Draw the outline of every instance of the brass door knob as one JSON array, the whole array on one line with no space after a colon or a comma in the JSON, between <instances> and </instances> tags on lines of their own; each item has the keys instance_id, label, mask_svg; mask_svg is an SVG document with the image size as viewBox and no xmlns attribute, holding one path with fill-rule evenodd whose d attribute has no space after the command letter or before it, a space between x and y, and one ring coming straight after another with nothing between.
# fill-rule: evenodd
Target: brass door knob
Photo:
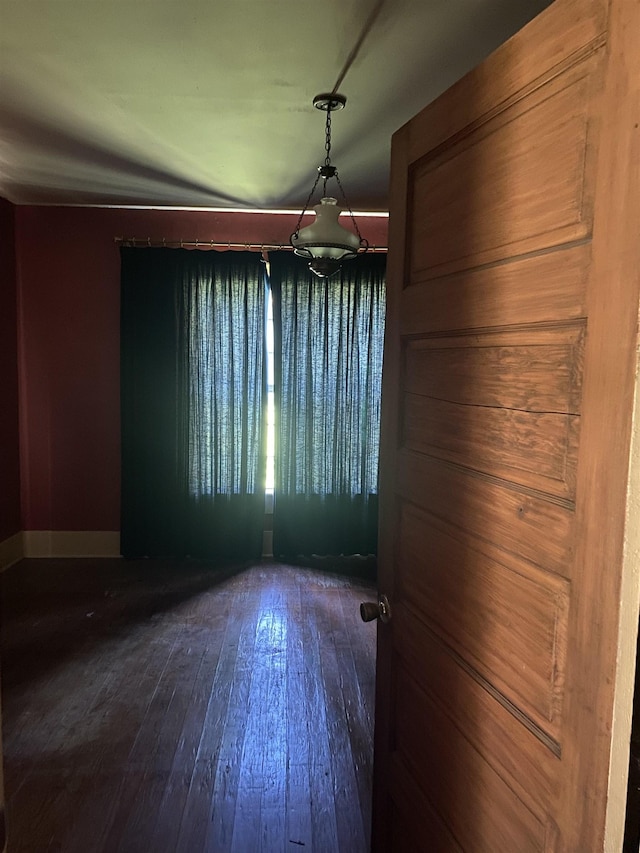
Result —
<instances>
[{"instance_id":1,"label":"brass door knob","mask_svg":"<svg viewBox=\"0 0 640 853\"><path fill-rule=\"evenodd\" d=\"M369 622L378 618L384 623L388 623L391 618L391 610L389 602L386 595L379 595L377 602L362 602L360 605L360 611L361 619L365 622Z\"/></svg>"}]
</instances>

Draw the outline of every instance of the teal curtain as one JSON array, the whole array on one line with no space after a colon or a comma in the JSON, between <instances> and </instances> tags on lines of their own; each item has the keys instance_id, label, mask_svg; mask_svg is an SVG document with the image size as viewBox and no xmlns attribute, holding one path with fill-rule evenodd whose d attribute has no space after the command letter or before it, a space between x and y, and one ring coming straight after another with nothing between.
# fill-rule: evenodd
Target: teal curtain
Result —
<instances>
[{"instance_id":1,"label":"teal curtain","mask_svg":"<svg viewBox=\"0 0 640 853\"><path fill-rule=\"evenodd\" d=\"M385 308L385 279L386 255L367 254L345 264L339 273L327 279L318 279L301 260L288 251L270 253L270 274L273 297L275 343L276 459L275 465L274 550L275 556L376 554L377 550L378 470L381 383Z\"/></svg>"},{"instance_id":2,"label":"teal curtain","mask_svg":"<svg viewBox=\"0 0 640 853\"><path fill-rule=\"evenodd\" d=\"M265 426L266 422L265 321L266 285L264 264L256 253L122 247L121 252L121 388L122 468L121 546L124 557L190 556L217 559L254 559L261 555L264 508Z\"/></svg>"}]
</instances>

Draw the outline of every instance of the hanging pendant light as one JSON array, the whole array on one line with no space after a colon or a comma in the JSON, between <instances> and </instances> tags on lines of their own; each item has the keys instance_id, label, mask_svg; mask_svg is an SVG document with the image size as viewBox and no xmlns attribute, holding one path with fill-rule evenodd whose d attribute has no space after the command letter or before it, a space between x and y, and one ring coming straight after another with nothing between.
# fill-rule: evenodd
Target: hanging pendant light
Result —
<instances>
[{"instance_id":1,"label":"hanging pendant light","mask_svg":"<svg viewBox=\"0 0 640 853\"><path fill-rule=\"evenodd\" d=\"M320 278L331 276L340 268L343 261L354 259L360 251L365 252L368 247L368 242L362 238L341 184L336 167L331 164L331 112L345 108L346 97L338 93L318 94L313 101L315 107L326 112L325 135L325 148L326 154L324 164L318 167L318 174L300 215L290 242L296 255L309 259L309 268ZM337 198L327 195L327 182L334 178L354 227L355 233L342 226L338 221L341 210ZM321 178L323 182L321 202L313 207L316 215L315 221L304 228L299 228Z\"/></svg>"}]
</instances>

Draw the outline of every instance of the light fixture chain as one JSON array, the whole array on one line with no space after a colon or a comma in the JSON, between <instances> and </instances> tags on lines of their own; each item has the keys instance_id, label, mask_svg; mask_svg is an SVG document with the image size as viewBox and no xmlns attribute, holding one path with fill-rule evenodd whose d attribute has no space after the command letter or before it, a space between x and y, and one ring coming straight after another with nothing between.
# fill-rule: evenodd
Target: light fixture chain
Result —
<instances>
[{"instance_id":1,"label":"light fixture chain","mask_svg":"<svg viewBox=\"0 0 640 853\"><path fill-rule=\"evenodd\" d=\"M367 248L368 250L369 242L362 237L353 213L340 180L337 169L335 173L335 178L345 203L348 212L356 233L360 241L361 246L365 247L365 252Z\"/></svg>"},{"instance_id":2,"label":"light fixture chain","mask_svg":"<svg viewBox=\"0 0 640 853\"><path fill-rule=\"evenodd\" d=\"M296 236L297 237L303 217L307 210L310 202L312 198L317 186L320 178L320 173L318 172L314 183L311 189L305 202L296 224L295 229L292 236Z\"/></svg>"},{"instance_id":3,"label":"light fixture chain","mask_svg":"<svg viewBox=\"0 0 640 853\"><path fill-rule=\"evenodd\" d=\"M325 148L326 152L325 161L325 166L331 166L331 160L330 156L331 150L331 110L330 106L327 110L326 118L325 131Z\"/></svg>"}]
</instances>

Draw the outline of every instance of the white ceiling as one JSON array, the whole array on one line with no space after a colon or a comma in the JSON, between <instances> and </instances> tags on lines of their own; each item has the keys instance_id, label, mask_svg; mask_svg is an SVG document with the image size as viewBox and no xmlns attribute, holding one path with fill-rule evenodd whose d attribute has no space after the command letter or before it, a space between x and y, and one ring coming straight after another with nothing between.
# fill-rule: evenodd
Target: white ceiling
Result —
<instances>
[{"instance_id":1,"label":"white ceiling","mask_svg":"<svg viewBox=\"0 0 640 853\"><path fill-rule=\"evenodd\" d=\"M543 8L547 0L101 0L0 0L0 195L18 204L87 204L300 209L324 155L324 114L311 106L314 94L330 90L348 65L340 90L348 99L346 110L333 114L333 158L353 210L386 210L390 135Z\"/></svg>"}]
</instances>

